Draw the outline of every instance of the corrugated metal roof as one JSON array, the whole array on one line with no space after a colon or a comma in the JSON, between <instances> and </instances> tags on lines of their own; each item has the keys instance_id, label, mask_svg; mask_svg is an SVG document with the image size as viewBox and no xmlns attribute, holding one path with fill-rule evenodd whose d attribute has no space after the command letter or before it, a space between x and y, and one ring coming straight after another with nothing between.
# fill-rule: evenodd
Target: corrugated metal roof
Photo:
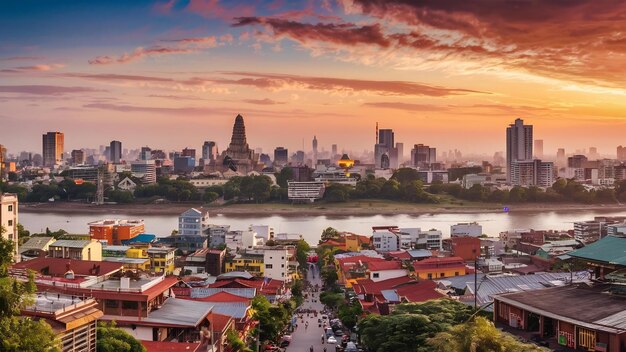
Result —
<instances>
[{"instance_id":1,"label":"corrugated metal roof","mask_svg":"<svg viewBox=\"0 0 626 352\"><path fill-rule=\"evenodd\" d=\"M400 299L396 291L394 290L381 290L381 293L385 299L386 300L392 302L398 302L401 300Z\"/></svg>"},{"instance_id":2,"label":"corrugated metal roof","mask_svg":"<svg viewBox=\"0 0 626 352\"><path fill-rule=\"evenodd\" d=\"M90 240L59 240L49 245L51 246L58 247L79 248L83 248L88 245L92 241Z\"/></svg>"},{"instance_id":3,"label":"corrugated metal roof","mask_svg":"<svg viewBox=\"0 0 626 352\"><path fill-rule=\"evenodd\" d=\"M575 257L603 262L607 262L612 264L616 264L626 266L626 238L623 237L607 236L585 247L569 252L568 255Z\"/></svg>"},{"instance_id":4,"label":"corrugated metal roof","mask_svg":"<svg viewBox=\"0 0 626 352\"><path fill-rule=\"evenodd\" d=\"M230 316L236 319L240 319L245 318L247 312L250 306L248 303L242 302L227 303L221 302L207 302L213 306L212 312L219 314Z\"/></svg>"},{"instance_id":5,"label":"corrugated metal roof","mask_svg":"<svg viewBox=\"0 0 626 352\"><path fill-rule=\"evenodd\" d=\"M173 298L168 298L160 309L151 311L148 317L143 319L144 322L153 323L178 325L179 326L195 327L199 325L204 318L210 313L213 307L211 303Z\"/></svg>"},{"instance_id":6,"label":"corrugated metal roof","mask_svg":"<svg viewBox=\"0 0 626 352\"><path fill-rule=\"evenodd\" d=\"M19 251L20 253L24 252L28 250L35 249L43 250L46 246L46 245L52 241L54 241L54 237L31 237L28 241L19 247Z\"/></svg>"},{"instance_id":7,"label":"corrugated metal roof","mask_svg":"<svg viewBox=\"0 0 626 352\"><path fill-rule=\"evenodd\" d=\"M256 288L192 288L190 296L193 298L202 298L210 296L220 292L227 292L241 297L250 298L254 298L256 294Z\"/></svg>"},{"instance_id":8,"label":"corrugated metal roof","mask_svg":"<svg viewBox=\"0 0 626 352\"><path fill-rule=\"evenodd\" d=\"M605 318L598 320L592 322L599 325L603 325L613 327L619 329L625 329L626 331L626 310L624 310L624 311L616 313Z\"/></svg>"}]
</instances>

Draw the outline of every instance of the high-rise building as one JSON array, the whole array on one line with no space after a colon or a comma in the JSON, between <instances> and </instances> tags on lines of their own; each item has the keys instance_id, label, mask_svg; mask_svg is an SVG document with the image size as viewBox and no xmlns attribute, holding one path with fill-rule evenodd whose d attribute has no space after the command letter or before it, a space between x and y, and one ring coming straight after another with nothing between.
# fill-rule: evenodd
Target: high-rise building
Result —
<instances>
[{"instance_id":1,"label":"high-rise building","mask_svg":"<svg viewBox=\"0 0 626 352\"><path fill-rule=\"evenodd\" d=\"M114 140L110 142L110 147L109 152L110 154L109 161L114 164L118 164L121 162L122 154L122 143L119 141Z\"/></svg>"},{"instance_id":2,"label":"high-rise building","mask_svg":"<svg viewBox=\"0 0 626 352\"><path fill-rule=\"evenodd\" d=\"M0 227L4 228L5 232L1 234L3 239L13 241L14 247L14 257L17 261L19 259L17 254L18 246L18 198L17 194L4 193L0 192Z\"/></svg>"},{"instance_id":3,"label":"high-rise building","mask_svg":"<svg viewBox=\"0 0 626 352\"><path fill-rule=\"evenodd\" d=\"M539 139L534 141L534 157L537 159L543 159L543 140L539 140Z\"/></svg>"},{"instance_id":4,"label":"high-rise building","mask_svg":"<svg viewBox=\"0 0 626 352\"><path fill-rule=\"evenodd\" d=\"M519 118L515 120L514 124L510 124L506 131L506 142L507 164L507 179L511 182L512 169L514 161L532 161L533 155L533 125L524 125L523 120Z\"/></svg>"},{"instance_id":5,"label":"high-rise building","mask_svg":"<svg viewBox=\"0 0 626 352\"><path fill-rule=\"evenodd\" d=\"M391 165L392 159L392 155L395 154L394 147L395 147L394 134L393 129L382 129L378 130L378 124L377 127L377 142L374 148L375 162L376 168L387 168Z\"/></svg>"},{"instance_id":6,"label":"high-rise building","mask_svg":"<svg viewBox=\"0 0 626 352\"><path fill-rule=\"evenodd\" d=\"M596 160L600 158L598 151L596 147L590 147L589 149L588 158L592 160Z\"/></svg>"},{"instance_id":7,"label":"high-rise building","mask_svg":"<svg viewBox=\"0 0 626 352\"><path fill-rule=\"evenodd\" d=\"M337 154L337 144L332 144L331 149L331 155L332 153L331 157L335 157Z\"/></svg>"},{"instance_id":8,"label":"high-rise building","mask_svg":"<svg viewBox=\"0 0 626 352\"><path fill-rule=\"evenodd\" d=\"M396 143L397 156L397 160L398 166L402 164L404 161L404 147L403 143Z\"/></svg>"},{"instance_id":9,"label":"high-rise building","mask_svg":"<svg viewBox=\"0 0 626 352\"><path fill-rule=\"evenodd\" d=\"M621 145L617 147L617 159L621 161L626 161L626 147L622 147Z\"/></svg>"},{"instance_id":10,"label":"high-rise building","mask_svg":"<svg viewBox=\"0 0 626 352\"><path fill-rule=\"evenodd\" d=\"M288 162L288 149L283 147L276 147L274 151L274 165L277 166L283 166L287 164Z\"/></svg>"},{"instance_id":11,"label":"high-rise building","mask_svg":"<svg viewBox=\"0 0 626 352\"><path fill-rule=\"evenodd\" d=\"M43 166L54 166L62 163L62 159L64 148L64 134L60 132L48 132L42 136Z\"/></svg>"},{"instance_id":12,"label":"high-rise building","mask_svg":"<svg viewBox=\"0 0 626 352\"><path fill-rule=\"evenodd\" d=\"M318 153L318 142L316 138L316 136L314 136L314 138L312 142L313 161L313 168L315 168L316 163L317 165Z\"/></svg>"},{"instance_id":13,"label":"high-rise building","mask_svg":"<svg viewBox=\"0 0 626 352\"><path fill-rule=\"evenodd\" d=\"M210 163L215 161L218 153L217 150L217 146L215 142L213 141L205 141L202 147L202 161L204 165L206 165Z\"/></svg>"},{"instance_id":14,"label":"high-rise building","mask_svg":"<svg viewBox=\"0 0 626 352\"><path fill-rule=\"evenodd\" d=\"M143 183L152 184L156 183L156 166L154 160L140 160L131 162L131 171L135 177L142 178Z\"/></svg>"},{"instance_id":15,"label":"high-rise building","mask_svg":"<svg viewBox=\"0 0 626 352\"><path fill-rule=\"evenodd\" d=\"M152 158L151 152L151 148L147 147L142 147L140 153L140 160L151 160Z\"/></svg>"},{"instance_id":16,"label":"high-rise building","mask_svg":"<svg viewBox=\"0 0 626 352\"><path fill-rule=\"evenodd\" d=\"M77 149L79 150L72 150L71 155L72 164L75 165L81 165L85 163L85 155L83 150Z\"/></svg>"},{"instance_id":17,"label":"high-rise building","mask_svg":"<svg viewBox=\"0 0 626 352\"><path fill-rule=\"evenodd\" d=\"M411 151L411 162L412 166L417 167L424 168L428 168L431 164L436 163L436 148L432 148L426 145L420 144L416 144Z\"/></svg>"},{"instance_id":18,"label":"high-rise building","mask_svg":"<svg viewBox=\"0 0 626 352\"><path fill-rule=\"evenodd\" d=\"M538 159L532 160L515 160L511 166L511 183L515 185L524 186L528 186L551 187L554 182L554 166L552 162L544 162Z\"/></svg>"},{"instance_id":19,"label":"high-rise building","mask_svg":"<svg viewBox=\"0 0 626 352\"><path fill-rule=\"evenodd\" d=\"M6 148L2 145L0 143L0 180L3 180L4 178L4 171L5 173L4 167L4 163L6 159Z\"/></svg>"},{"instance_id":20,"label":"high-rise building","mask_svg":"<svg viewBox=\"0 0 626 352\"><path fill-rule=\"evenodd\" d=\"M565 166L567 161L566 157L565 150L564 148L559 148L557 151L556 159L556 163L558 167L560 167Z\"/></svg>"}]
</instances>

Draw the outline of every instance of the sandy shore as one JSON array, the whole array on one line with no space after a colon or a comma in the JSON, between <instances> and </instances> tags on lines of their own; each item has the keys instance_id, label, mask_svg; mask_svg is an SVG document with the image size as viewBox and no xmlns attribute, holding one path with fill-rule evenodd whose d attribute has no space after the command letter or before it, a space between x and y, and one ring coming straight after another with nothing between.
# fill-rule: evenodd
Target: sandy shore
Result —
<instances>
[{"instance_id":1,"label":"sandy shore","mask_svg":"<svg viewBox=\"0 0 626 352\"><path fill-rule=\"evenodd\" d=\"M503 211L503 206L494 204L443 205L395 203L384 201L360 201L356 202L333 204L317 204L297 205L270 203L266 204L239 204L223 206L207 206L212 214L221 214L233 216L271 215L292 216L351 216L394 215L401 214L414 215L444 213L490 213ZM202 203L138 204L113 205L109 204L97 206L93 204L58 202L55 203L20 204L20 212L28 213L91 214L157 215L177 215L191 207L201 207ZM603 205L591 205L560 203L551 203L541 204L530 203L526 204L508 205L510 212L581 211L604 211L611 212L626 211L626 205L609 204Z\"/></svg>"}]
</instances>

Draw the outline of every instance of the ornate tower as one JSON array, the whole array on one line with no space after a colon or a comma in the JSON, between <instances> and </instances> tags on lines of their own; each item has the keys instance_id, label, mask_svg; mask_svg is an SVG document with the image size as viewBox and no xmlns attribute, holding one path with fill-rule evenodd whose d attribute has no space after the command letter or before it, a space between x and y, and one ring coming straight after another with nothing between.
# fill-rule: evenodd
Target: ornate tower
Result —
<instances>
[{"instance_id":1,"label":"ornate tower","mask_svg":"<svg viewBox=\"0 0 626 352\"><path fill-rule=\"evenodd\" d=\"M241 115L237 115L235 121L233 129L231 141L226 151L226 155L230 156L232 159L239 160L253 160L254 152L250 149L248 144L246 138L245 126L243 117Z\"/></svg>"}]
</instances>

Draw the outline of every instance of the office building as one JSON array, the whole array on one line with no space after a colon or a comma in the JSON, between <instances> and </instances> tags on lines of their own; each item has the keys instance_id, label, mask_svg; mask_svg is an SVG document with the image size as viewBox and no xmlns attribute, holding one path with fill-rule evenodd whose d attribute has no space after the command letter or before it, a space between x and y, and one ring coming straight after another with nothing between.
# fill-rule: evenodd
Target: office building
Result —
<instances>
[{"instance_id":1,"label":"office building","mask_svg":"<svg viewBox=\"0 0 626 352\"><path fill-rule=\"evenodd\" d=\"M18 251L18 230L17 226L18 222L18 198L17 194L5 193L0 192L0 227L4 228L6 232L2 233L2 238L8 240L13 241L14 247L14 256L16 261L20 261L17 255Z\"/></svg>"},{"instance_id":2,"label":"office building","mask_svg":"<svg viewBox=\"0 0 626 352\"><path fill-rule=\"evenodd\" d=\"M539 159L543 159L543 140L535 140L534 143L534 158Z\"/></svg>"},{"instance_id":3,"label":"office building","mask_svg":"<svg viewBox=\"0 0 626 352\"><path fill-rule=\"evenodd\" d=\"M109 151L109 161L114 164L118 164L121 162L122 154L122 143L119 141L114 140L110 142Z\"/></svg>"},{"instance_id":4,"label":"office building","mask_svg":"<svg viewBox=\"0 0 626 352\"><path fill-rule=\"evenodd\" d=\"M617 147L617 160L622 161L626 161L626 147L624 147L620 145L620 146Z\"/></svg>"},{"instance_id":5,"label":"office building","mask_svg":"<svg viewBox=\"0 0 626 352\"><path fill-rule=\"evenodd\" d=\"M195 161L196 157L196 150L194 149L188 148L184 148L181 155L184 156L190 157L194 159Z\"/></svg>"},{"instance_id":6,"label":"office building","mask_svg":"<svg viewBox=\"0 0 626 352\"><path fill-rule=\"evenodd\" d=\"M510 183L517 184L512 181L513 165L514 161L530 161L533 157L533 125L524 125L523 120L518 118L514 123L509 125L506 130L507 176Z\"/></svg>"},{"instance_id":7,"label":"office building","mask_svg":"<svg viewBox=\"0 0 626 352\"><path fill-rule=\"evenodd\" d=\"M64 142L64 134L60 132L48 132L42 136L42 145L43 165L50 167L61 164L63 162Z\"/></svg>"},{"instance_id":8,"label":"office building","mask_svg":"<svg viewBox=\"0 0 626 352\"><path fill-rule=\"evenodd\" d=\"M404 144L402 143L396 143L396 148L395 146L397 158L397 163L396 168L398 167L404 163Z\"/></svg>"},{"instance_id":9,"label":"office building","mask_svg":"<svg viewBox=\"0 0 626 352\"><path fill-rule=\"evenodd\" d=\"M317 165L318 153L318 142L316 138L316 136L314 136L312 143L313 162L313 168L315 168L316 163Z\"/></svg>"},{"instance_id":10,"label":"office building","mask_svg":"<svg viewBox=\"0 0 626 352\"><path fill-rule=\"evenodd\" d=\"M217 147L216 143L213 141L205 141L202 147L202 161L203 165L207 165L212 162L216 160L218 154Z\"/></svg>"},{"instance_id":11,"label":"office building","mask_svg":"<svg viewBox=\"0 0 626 352\"><path fill-rule=\"evenodd\" d=\"M308 182L297 182L288 182L288 196L289 200L296 201L300 201L313 202L317 199L321 199L323 197L325 190L325 182L310 181Z\"/></svg>"},{"instance_id":12,"label":"office building","mask_svg":"<svg viewBox=\"0 0 626 352\"><path fill-rule=\"evenodd\" d=\"M85 155L83 150L72 150L71 155L71 161L72 165L83 165L85 162Z\"/></svg>"},{"instance_id":13,"label":"office building","mask_svg":"<svg viewBox=\"0 0 626 352\"><path fill-rule=\"evenodd\" d=\"M133 161L131 164L131 173L136 177L140 178L144 183L149 184L155 184L157 179L156 176L156 168L155 161L150 159L142 159L144 160ZM143 156L146 157L149 151Z\"/></svg>"},{"instance_id":14,"label":"office building","mask_svg":"<svg viewBox=\"0 0 626 352\"><path fill-rule=\"evenodd\" d=\"M288 149L283 147L276 147L274 151L274 165L277 166L282 166L280 167L287 165L288 161Z\"/></svg>"},{"instance_id":15,"label":"office building","mask_svg":"<svg viewBox=\"0 0 626 352\"><path fill-rule=\"evenodd\" d=\"M194 170L195 164L195 160L193 157L189 156L175 156L174 159L174 172L179 173L190 173Z\"/></svg>"},{"instance_id":16,"label":"office building","mask_svg":"<svg viewBox=\"0 0 626 352\"><path fill-rule=\"evenodd\" d=\"M483 234L483 230L481 225L475 222L469 223L462 223L451 225L451 237L478 237Z\"/></svg>"},{"instance_id":17,"label":"office building","mask_svg":"<svg viewBox=\"0 0 626 352\"><path fill-rule=\"evenodd\" d=\"M420 144L416 144L411 151L411 162L412 166L420 168L429 168L431 164L436 163L436 148L432 148L426 145Z\"/></svg>"},{"instance_id":18,"label":"office building","mask_svg":"<svg viewBox=\"0 0 626 352\"><path fill-rule=\"evenodd\" d=\"M152 159L152 157L151 148L147 147L142 147L140 151L140 155L139 159L142 160L148 160Z\"/></svg>"}]
</instances>

